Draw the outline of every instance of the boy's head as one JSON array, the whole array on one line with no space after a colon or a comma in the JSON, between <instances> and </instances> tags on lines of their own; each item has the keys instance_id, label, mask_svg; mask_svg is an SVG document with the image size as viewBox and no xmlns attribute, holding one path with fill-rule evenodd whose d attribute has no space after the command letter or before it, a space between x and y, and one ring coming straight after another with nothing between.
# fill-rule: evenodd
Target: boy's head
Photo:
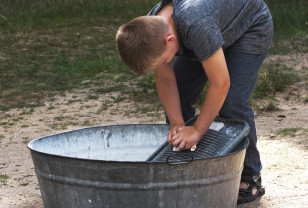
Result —
<instances>
[{"instance_id":1,"label":"boy's head","mask_svg":"<svg viewBox=\"0 0 308 208\"><path fill-rule=\"evenodd\" d=\"M135 73L140 75L144 75L148 73L152 69L166 49L165 41L165 36L168 31L168 24L162 17L158 16L142 16L132 20L126 24L122 25L119 29L116 35L116 42L118 51L123 61L129 69Z\"/></svg>"}]
</instances>

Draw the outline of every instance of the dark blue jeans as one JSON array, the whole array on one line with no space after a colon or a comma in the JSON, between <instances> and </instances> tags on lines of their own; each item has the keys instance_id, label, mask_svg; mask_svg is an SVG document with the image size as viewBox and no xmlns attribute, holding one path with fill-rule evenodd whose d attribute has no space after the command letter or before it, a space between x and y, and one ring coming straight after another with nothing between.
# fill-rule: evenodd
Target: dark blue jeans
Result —
<instances>
[{"instance_id":1,"label":"dark blue jeans","mask_svg":"<svg viewBox=\"0 0 308 208\"><path fill-rule=\"evenodd\" d=\"M224 51L231 82L229 91L225 101L219 113L219 116L227 118L231 118L244 120L250 125L249 140L249 146L246 151L246 155L244 165L244 169L242 173L243 176L259 176L262 168L259 152L257 148L257 137L254 119L254 113L248 102L256 82L257 76L261 65L265 58L267 51L262 54L251 54L236 52ZM203 68L199 61L193 61L185 57L176 57L173 65L179 91L183 116L184 120L186 121L196 114L193 105L207 82L208 81Z\"/></svg>"}]
</instances>

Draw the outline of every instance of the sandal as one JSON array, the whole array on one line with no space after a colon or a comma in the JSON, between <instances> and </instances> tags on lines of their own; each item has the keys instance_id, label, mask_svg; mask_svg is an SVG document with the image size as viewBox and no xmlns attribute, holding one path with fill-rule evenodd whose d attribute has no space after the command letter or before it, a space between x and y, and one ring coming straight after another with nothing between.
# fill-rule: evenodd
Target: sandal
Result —
<instances>
[{"instance_id":1,"label":"sandal","mask_svg":"<svg viewBox=\"0 0 308 208\"><path fill-rule=\"evenodd\" d=\"M239 197L237 201L237 204L240 204L250 202L255 200L259 197L265 194L265 190L263 186L262 188L261 181L261 176L242 176L241 181L241 182L245 182L247 184L247 188L246 189L240 188L239 191ZM256 194L253 195L252 193L255 188L257 190Z\"/></svg>"}]
</instances>

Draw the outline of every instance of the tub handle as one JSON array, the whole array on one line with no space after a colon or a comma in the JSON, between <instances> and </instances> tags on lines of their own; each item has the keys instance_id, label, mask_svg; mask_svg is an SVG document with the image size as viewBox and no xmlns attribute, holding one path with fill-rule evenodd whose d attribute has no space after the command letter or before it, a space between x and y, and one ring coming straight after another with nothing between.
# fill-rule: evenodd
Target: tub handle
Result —
<instances>
[{"instance_id":1,"label":"tub handle","mask_svg":"<svg viewBox=\"0 0 308 208\"><path fill-rule=\"evenodd\" d=\"M167 163L170 165L176 165L187 164L193 161L193 154L191 152L187 152L185 153L181 152L181 153L177 153L169 155L167 158ZM174 158L172 162L172 157L175 158L177 158L175 162L174 160L175 160ZM179 155L177 154L180 154L181 159L177 159L179 158ZM185 160L187 159L189 158L189 160Z\"/></svg>"}]
</instances>

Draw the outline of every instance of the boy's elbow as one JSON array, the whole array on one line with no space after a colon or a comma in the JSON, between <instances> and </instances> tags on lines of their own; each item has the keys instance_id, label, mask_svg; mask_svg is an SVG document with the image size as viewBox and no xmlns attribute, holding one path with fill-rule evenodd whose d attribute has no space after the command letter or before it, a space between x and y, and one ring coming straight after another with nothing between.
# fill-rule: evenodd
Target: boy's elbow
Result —
<instances>
[{"instance_id":1,"label":"boy's elbow","mask_svg":"<svg viewBox=\"0 0 308 208\"><path fill-rule=\"evenodd\" d=\"M220 84L219 82L218 85L220 87L217 87L221 90L219 90L222 95L227 95L228 92L230 88L230 79L228 78L224 78L226 79L221 80Z\"/></svg>"},{"instance_id":2,"label":"boy's elbow","mask_svg":"<svg viewBox=\"0 0 308 208\"><path fill-rule=\"evenodd\" d=\"M216 93L219 95L224 96L226 96L230 88L230 81L229 79L226 79L222 80L218 81L220 82L211 83L210 81L210 88L216 89Z\"/></svg>"},{"instance_id":3,"label":"boy's elbow","mask_svg":"<svg viewBox=\"0 0 308 208\"><path fill-rule=\"evenodd\" d=\"M209 79L210 88L216 89L216 93L217 93L224 96L225 94L226 96L230 88L231 83L230 78L228 74L221 74L216 76L215 76L211 79Z\"/></svg>"},{"instance_id":4,"label":"boy's elbow","mask_svg":"<svg viewBox=\"0 0 308 208\"><path fill-rule=\"evenodd\" d=\"M230 88L231 83L230 82L230 78L229 77L225 79L224 84L224 89L226 93L227 94Z\"/></svg>"}]
</instances>

